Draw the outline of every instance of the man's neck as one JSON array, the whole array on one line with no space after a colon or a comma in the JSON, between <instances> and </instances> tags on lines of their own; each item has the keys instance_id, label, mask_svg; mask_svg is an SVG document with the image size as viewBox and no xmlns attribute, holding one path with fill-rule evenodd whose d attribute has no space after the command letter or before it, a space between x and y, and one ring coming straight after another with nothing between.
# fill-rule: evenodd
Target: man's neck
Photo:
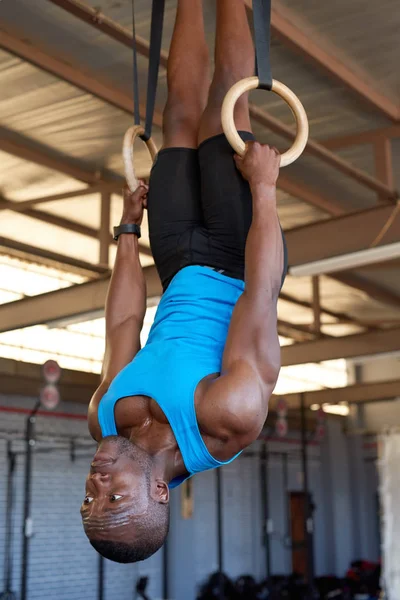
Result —
<instances>
[{"instance_id":1,"label":"man's neck","mask_svg":"<svg viewBox=\"0 0 400 600\"><path fill-rule=\"evenodd\" d=\"M187 473L177 442L169 425L161 425L155 421L146 426L142 426L138 432L138 428L132 428L129 438L132 443L146 451L153 459L154 470L155 476L165 480L168 483L177 477Z\"/></svg>"}]
</instances>

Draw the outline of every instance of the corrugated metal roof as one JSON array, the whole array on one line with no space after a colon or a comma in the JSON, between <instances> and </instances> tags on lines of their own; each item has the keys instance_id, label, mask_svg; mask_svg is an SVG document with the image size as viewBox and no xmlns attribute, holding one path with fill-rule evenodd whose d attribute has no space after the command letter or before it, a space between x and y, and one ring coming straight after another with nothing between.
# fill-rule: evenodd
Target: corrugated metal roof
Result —
<instances>
[{"instance_id":1,"label":"corrugated metal roof","mask_svg":"<svg viewBox=\"0 0 400 600\"><path fill-rule=\"evenodd\" d=\"M56 151L81 162L93 170L106 169L122 177L121 143L125 131L132 121L131 115L7 52L0 50L0 113L3 126L43 145L49 152ZM296 24L315 41L322 37L325 49L335 47L336 56L361 76L367 75L373 85L400 105L400 75L397 66L399 49L400 9L397 0L387 0L371 4L365 0L339 1L335 3L281 0L273 4L278 10L288 8L296 17ZM132 59L130 50L46 0L0 2L0 29L42 50L130 97L132 93ZM273 38L272 57L274 76L288 85L298 94L307 109L313 138L322 140L339 135L367 131L387 126L389 121L359 100L356 95ZM97 263L99 252L98 240L8 211L1 211L0 216L0 235ZM313 156L305 154L296 164L285 170L285 175L333 199L346 211L361 210L377 203L377 194ZM82 188L83 184L65 175L0 151L0 182L2 195L11 200L19 201ZM400 318L400 311L379 305L360 292L324 277L321 282L322 302L326 308L355 315L367 314L369 319L378 321L389 310L392 317ZM49 203L37 208L93 228L99 228L100 205L98 196L89 196ZM278 201L282 225L286 229L327 218L326 212L280 190ZM87 3L130 30L132 24L130 3L113 0L91 0ZM254 92L251 101L285 123L292 126L292 115L280 99L264 92ZM368 173L374 174L374 155L370 145L361 145L338 151L339 156ZM366 279L400 294L399 268L387 270L378 269L360 273ZM150 3L146 0L137 0L137 33L148 40L150 21ZM312 310L291 306L281 308L284 320L302 323L312 322ZM284 289L299 299L311 301L310 283L289 278ZM175 15L176 0L167 0L163 48L168 51ZM258 139L286 148L290 143L255 123L254 129ZM205 3L207 39L213 47L215 3L211 0ZM140 143L135 151L136 165L139 175L147 174L150 166L147 151ZM161 68L156 110L161 112L166 98L166 72ZM396 170L395 177L400 187L400 139L392 142ZM147 74L147 59L139 57L140 83L144 93ZM112 223L118 221L122 200L115 194L112 201ZM342 325L331 329L333 335L353 332L354 326ZM160 130L155 126L155 141L161 145ZM142 242L149 244L146 232Z\"/></svg>"},{"instance_id":2,"label":"corrugated metal roof","mask_svg":"<svg viewBox=\"0 0 400 600\"><path fill-rule=\"evenodd\" d=\"M399 104L400 100L399 73L395 67L399 57L399 43L400 17L399 4L397 0L381 0L377 2L370 2L363 0L335 0L335 2L322 2L306 0L280 0L277 4L291 9L296 17L296 21L302 28L306 28L312 38L323 36L327 45L334 44L339 59L352 66L355 71L368 76L371 83Z\"/></svg>"}]
</instances>

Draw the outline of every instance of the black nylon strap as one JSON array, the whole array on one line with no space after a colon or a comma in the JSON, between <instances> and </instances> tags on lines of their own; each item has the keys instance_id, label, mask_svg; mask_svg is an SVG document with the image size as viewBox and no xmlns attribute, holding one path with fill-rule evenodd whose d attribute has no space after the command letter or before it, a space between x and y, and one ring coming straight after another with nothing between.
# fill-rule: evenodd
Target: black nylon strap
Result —
<instances>
[{"instance_id":1,"label":"black nylon strap","mask_svg":"<svg viewBox=\"0 0 400 600\"><path fill-rule=\"evenodd\" d=\"M133 40L132 44L133 54L133 89L134 111L134 121L135 125L140 125L140 110L139 87L138 64L137 56L138 57L136 38L135 11L134 4L134 0L132 0L132 11L133 33Z\"/></svg>"},{"instance_id":2,"label":"black nylon strap","mask_svg":"<svg viewBox=\"0 0 400 600\"><path fill-rule=\"evenodd\" d=\"M164 16L165 0L153 0L152 12L150 44L149 59L148 84L147 90L146 113L145 134L141 137L146 142L151 136L155 105L160 61Z\"/></svg>"},{"instance_id":3,"label":"black nylon strap","mask_svg":"<svg viewBox=\"0 0 400 600\"><path fill-rule=\"evenodd\" d=\"M151 136L152 126L155 106L159 69L165 7L165 0L153 0L152 9L149 61L148 78L146 108L145 133L140 137L146 142ZM133 87L134 109L134 121L136 125L140 125L141 121L140 116L139 80L138 67L138 56L136 40L135 12L134 7L134 0L132 0L133 38Z\"/></svg>"},{"instance_id":4,"label":"black nylon strap","mask_svg":"<svg viewBox=\"0 0 400 600\"><path fill-rule=\"evenodd\" d=\"M256 73L260 81L260 89L272 90L272 77L270 55L271 31L271 0L253 0L253 10L254 28L256 59Z\"/></svg>"}]
</instances>

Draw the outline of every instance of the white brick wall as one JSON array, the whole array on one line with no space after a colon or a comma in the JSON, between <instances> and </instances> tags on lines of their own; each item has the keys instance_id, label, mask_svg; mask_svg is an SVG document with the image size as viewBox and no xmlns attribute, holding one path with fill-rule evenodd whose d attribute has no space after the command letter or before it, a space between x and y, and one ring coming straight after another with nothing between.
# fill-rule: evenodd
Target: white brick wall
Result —
<instances>
[{"instance_id":1,"label":"white brick wall","mask_svg":"<svg viewBox=\"0 0 400 600\"><path fill-rule=\"evenodd\" d=\"M28 600L98 600L98 557L87 541L81 526L79 508L84 492L84 480L87 473L90 453L94 446L89 437L85 420L38 416L36 426L38 436L53 436L55 446L46 453L37 453L33 460L32 509L34 532L30 550ZM187 522L181 518L180 489L173 491L171 497L171 529L169 551L170 600L194 600L198 587L217 567L216 479L215 472L207 472L194 477L194 517ZM265 556L261 541L259 463L257 456L240 458L222 470L223 496L224 551L226 572L233 578L245 572L261 579L265 574ZM337 443L329 446L330 452L321 452L319 447L309 447L309 472L310 486L316 506L315 521L315 555L317 576L335 571L335 550L341 547L342 532L335 527L332 535L328 535L327 525L335 508L352 491L346 486L334 486L328 494L323 482L332 466L324 455L334 456L336 483L344 481L346 454L344 437L338 433ZM145 575L150 578L149 593L151 600L162 600L162 550L148 561L135 565L118 565L105 560L105 587L104 600L133 600L136 578ZM27 415L1 411L2 407L32 409L36 400L16 397L10 398L0 395L0 593L3 587L4 531L7 469L5 432L14 432L13 449L23 451L23 435ZM279 457L271 456L269 462L269 493L270 511L275 530L271 538L271 565L273 574L289 573L291 568L291 550L285 547L286 520L282 468ZM15 502L14 592L20 590L20 574L24 456L17 459ZM269 443L270 451L289 453L289 490L301 490L302 485L299 446L283 443ZM88 445L86 450L79 450L77 460L72 463L67 446L70 436L76 436ZM63 403L57 411L84 416L85 406ZM346 544L352 544L351 528L347 529ZM340 462L336 460L337 444L342 450ZM38 448L49 448L49 443L39 442ZM372 495L376 481L370 476ZM340 575L347 564L340 564Z\"/></svg>"},{"instance_id":2,"label":"white brick wall","mask_svg":"<svg viewBox=\"0 0 400 600\"><path fill-rule=\"evenodd\" d=\"M49 448L48 453L36 452L33 461L32 496L33 536L30 544L28 594L29 600L98 600L98 556L87 540L82 528L79 510L84 492L84 481L88 471L90 450L79 450L75 462L71 461L68 448L51 448L52 442L38 442L37 449ZM105 600L131 600L134 596L134 582L139 575L144 574L151 577L149 592L155 599L161 597L161 556L157 555L143 565L120 565L105 561ZM7 458L5 441L1 440L5 431L19 432L13 445L14 450L24 450L23 442L16 439L23 435L27 415L10 413L0 411L0 593L3 589L4 533L5 523ZM49 417L38 415L36 423L37 436L50 436L56 438L53 446L68 445L68 437L78 437L94 449L87 431L86 421ZM13 591L20 592L21 545L23 504L23 492L24 456L17 457L15 481L14 512L15 513ZM35 399L0 397L0 407L31 409L35 403ZM77 404L62 403L56 411L83 415L86 411L85 407ZM84 453L87 457L78 457Z\"/></svg>"}]
</instances>

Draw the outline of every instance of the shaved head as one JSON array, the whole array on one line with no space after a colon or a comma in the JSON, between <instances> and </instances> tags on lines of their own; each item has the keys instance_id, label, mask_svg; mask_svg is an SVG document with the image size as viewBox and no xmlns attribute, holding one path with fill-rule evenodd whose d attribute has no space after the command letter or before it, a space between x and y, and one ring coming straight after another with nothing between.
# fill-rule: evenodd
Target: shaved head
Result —
<instances>
[{"instance_id":1,"label":"shaved head","mask_svg":"<svg viewBox=\"0 0 400 600\"><path fill-rule=\"evenodd\" d=\"M81 508L82 521L85 532L92 546L106 558L120 563L134 562L148 558L163 545L169 529L169 495L167 483L152 477L153 459L142 449L137 447L125 438L118 436L109 436L102 441L95 455L86 484L86 495Z\"/></svg>"}]
</instances>

